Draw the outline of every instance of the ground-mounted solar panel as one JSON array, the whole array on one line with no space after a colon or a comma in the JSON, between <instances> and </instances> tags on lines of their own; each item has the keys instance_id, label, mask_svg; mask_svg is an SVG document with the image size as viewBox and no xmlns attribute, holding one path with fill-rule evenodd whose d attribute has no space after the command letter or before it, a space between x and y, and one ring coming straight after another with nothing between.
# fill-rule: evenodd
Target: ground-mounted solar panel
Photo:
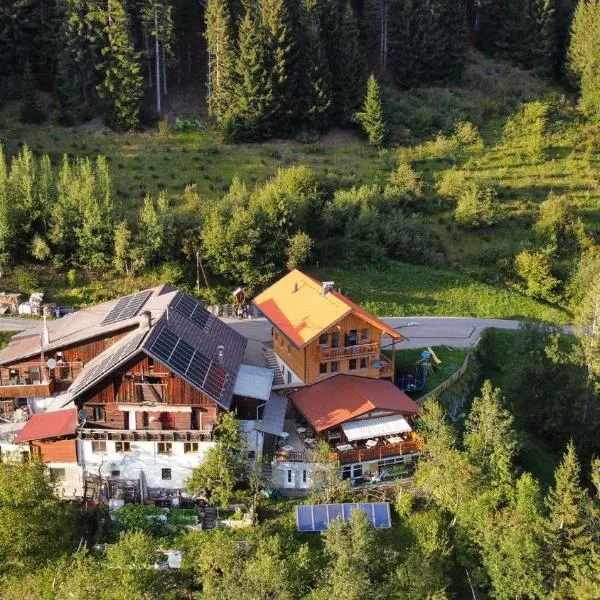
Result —
<instances>
[{"instance_id":1,"label":"ground-mounted solar panel","mask_svg":"<svg viewBox=\"0 0 600 600\"><path fill-rule=\"evenodd\" d=\"M202 353L180 338L167 328L163 328L154 340L148 351L173 371L187 380L216 400L220 400L228 378L228 374L226 369L218 365Z\"/></svg>"},{"instance_id":2,"label":"ground-mounted solar panel","mask_svg":"<svg viewBox=\"0 0 600 600\"><path fill-rule=\"evenodd\" d=\"M153 292L148 291L144 291L120 299L104 319L101 323L101 325L106 325L114 323L134 317L140 310Z\"/></svg>"},{"instance_id":3,"label":"ground-mounted solar panel","mask_svg":"<svg viewBox=\"0 0 600 600\"><path fill-rule=\"evenodd\" d=\"M81 378L69 390L71 394L75 394L82 390L106 373L110 372L116 365L127 358L136 351L145 335L145 332L141 332L134 335L116 347L108 349L104 358L100 360L92 367L87 370Z\"/></svg>"},{"instance_id":4,"label":"ground-mounted solar panel","mask_svg":"<svg viewBox=\"0 0 600 600\"><path fill-rule=\"evenodd\" d=\"M177 312L188 319L196 325L207 330L214 318L199 302L184 294L181 293L174 307Z\"/></svg>"},{"instance_id":5,"label":"ground-mounted solar panel","mask_svg":"<svg viewBox=\"0 0 600 600\"><path fill-rule=\"evenodd\" d=\"M391 521L389 503L385 502L377 503L355 503L333 504L311 505L297 505L296 510L297 530L303 532L308 532L325 531L335 519L349 520L351 515L354 510L359 510L365 513L372 527L379 529L391 527Z\"/></svg>"}]
</instances>

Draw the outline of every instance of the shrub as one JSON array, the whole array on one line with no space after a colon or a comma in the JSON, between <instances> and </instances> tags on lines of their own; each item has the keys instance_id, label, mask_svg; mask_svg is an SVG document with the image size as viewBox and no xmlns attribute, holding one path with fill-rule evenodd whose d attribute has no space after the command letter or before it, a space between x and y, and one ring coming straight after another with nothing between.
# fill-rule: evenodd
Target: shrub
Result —
<instances>
[{"instance_id":1,"label":"shrub","mask_svg":"<svg viewBox=\"0 0 600 600\"><path fill-rule=\"evenodd\" d=\"M66 276L68 285L72 288L76 286L77 284L77 272L75 269L71 269L67 272Z\"/></svg>"},{"instance_id":2,"label":"shrub","mask_svg":"<svg viewBox=\"0 0 600 600\"><path fill-rule=\"evenodd\" d=\"M421 184L417 175L410 164L405 161L401 161L396 168L390 175L390 183L396 187L400 193L413 195L419 197L423 195Z\"/></svg>"},{"instance_id":3,"label":"shrub","mask_svg":"<svg viewBox=\"0 0 600 600\"><path fill-rule=\"evenodd\" d=\"M472 182L463 192L460 196L454 214L455 219L460 226L473 227L489 226L497 222L501 219L501 208L498 201L498 197L496 189L490 184L479 182Z\"/></svg>"},{"instance_id":4,"label":"shrub","mask_svg":"<svg viewBox=\"0 0 600 600\"><path fill-rule=\"evenodd\" d=\"M476 126L467 121L457 123L454 134L454 139L461 145L472 150L484 150L484 142Z\"/></svg>"},{"instance_id":5,"label":"shrub","mask_svg":"<svg viewBox=\"0 0 600 600\"><path fill-rule=\"evenodd\" d=\"M30 269L23 267L18 267L14 269L13 277L17 290L24 293L29 294L43 290L42 289L41 283L37 273Z\"/></svg>"},{"instance_id":6,"label":"shrub","mask_svg":"<svg viewBox=\"0 0 600 600\"><path fill-rule=\"evenodd\" d=\"M533 161L539 161L543 159L547 148L546 130L550 108L549 104L541 101L535 101L524 104L519 111L508 120L504 129L504 143L510 148L521 151Z\"/></svg>"},{"instance_id":7,"label":"shrub","mask_svg":"<svg viewBox=\"0 0 600 600\"><path fill-rule=\"evenodd\" d=\"M438 194L444 197L457 200L468 188L470 184L465 171L464 171L453 168L443 172L443 173L437 187Z\"/></svg>"},{"instance_id":8,"label":"shrub","mask_svg":"<svg viewBox=\"0 0 600 600\"><path fill-rule=\"evenodd\" d=\"M551 302L557 301L557 295L556 291L560 281L551 273L551 266L550 253L546 250L534 251L524 250L515 257L514 267L517 274L521 281L521 289L526 295Z\"/></svg>"},{"instance_id":9,"label":"shrub","mask_svg":"<svg viewBox=\"0 0 600 600\"><path fill-rule=\"evenodd\" d=\"M196 118L192 117L176 117L173 128L176 132L180 133L185 132L189 132L202 131L203 128L200 120Z\"/></svg>"},{"instance_id":10,"label":"shrub","mask_svg":"<svg viewBox=\"0 0 600 600\"><path fill-rule=\"evenodd\" d=\"M158 132L158 134L162 137L166 137L169 135L170 131L170 126L168 121L165 117L164 119L160 119L157 124Z\"/></svg>"}]
</instances>

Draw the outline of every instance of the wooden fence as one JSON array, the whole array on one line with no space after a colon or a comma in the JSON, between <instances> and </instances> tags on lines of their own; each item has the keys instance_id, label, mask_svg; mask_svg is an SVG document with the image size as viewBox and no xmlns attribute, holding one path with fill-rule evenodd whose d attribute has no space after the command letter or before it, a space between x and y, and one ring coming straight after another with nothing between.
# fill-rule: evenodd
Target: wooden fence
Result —
<instances>
[{"instance_id":1,"label":"wooden fence","mask_svg":"<svg viewBox=\"0 0 600 600\"><path fill-rule=\"evenodd\" d=\"M437 396L442 393L462 377L462 376L466 371L471 360L471 351L469 351L466 356L464 361L460 368L454 372L451 376L435 388L414 401L418 404L420 404L430 397Z\"/></svg>"}]
</instances>

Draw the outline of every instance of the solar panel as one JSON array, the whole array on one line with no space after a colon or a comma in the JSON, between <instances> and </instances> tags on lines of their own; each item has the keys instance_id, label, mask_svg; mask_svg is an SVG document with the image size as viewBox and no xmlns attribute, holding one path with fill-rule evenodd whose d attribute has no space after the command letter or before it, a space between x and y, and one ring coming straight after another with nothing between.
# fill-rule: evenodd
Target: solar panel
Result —
<instances>
[{"instance_id":1,"label":"solar panel","mask_svg":"<svg viewBox=\"0 0 600 600\"><path fill-rule=\"evenodd\" d=\"M174 307L175 310L182 315L201 328L209 329L208 328L214 318L200 303L185 294L181 294Z\"/></svg>"},{"instance_id":2,"label":"solar panel","mask_svg":"<svg viewBox=\"0 0 600 600\"><path fill-rule=\"evenodd\" d=\"M136 315L152 293L149 291L144 291L120 299L101 323L101 325L106 325L110 324L131 318Z\"/></svg>"},{"instance_id":3,"label":"solar panel","mask_svg":"<svg viewBox=\"0 0 600 600\"><path fill-rule=\"evenodd\" d=\"M69 389L70 394L75 394L82 390L94 381L106 373L122 361L128 358L139 346L146 333L141 331L117 347L110 348L106 352L106 356L88 370L84 372L83 376Z\"/></svg>"},{"instance_id":4,"label":"solar panel","mask_svg":"<svg viewBox=\"0 0 600 600\"><path fill-rule=\"evenodd\" d=\"M349 521L351 513L355 510L360 510L365 513L371 525L376 529L387 528L391 528L391 521L389 503L385 502L378 503L351 503L335 504L313 505L297 505L296 510L297 530L303 532L307 532L324 531L328 528L330 523L336 519L340 518L345 521Z\"/></svg>"},{"instance_id":5,"label":"solar panel","mask_svg":"<svg viewBox=\"0 0 600 600\"><path fill-rule=\"evenodd\" d=\"M211 397L218 400L222 395L228 379L228 374L227 370L214 362L168 329L163 327L148 351L164 363L172 370L192 383Z\"/></svg>"}]
</instances>

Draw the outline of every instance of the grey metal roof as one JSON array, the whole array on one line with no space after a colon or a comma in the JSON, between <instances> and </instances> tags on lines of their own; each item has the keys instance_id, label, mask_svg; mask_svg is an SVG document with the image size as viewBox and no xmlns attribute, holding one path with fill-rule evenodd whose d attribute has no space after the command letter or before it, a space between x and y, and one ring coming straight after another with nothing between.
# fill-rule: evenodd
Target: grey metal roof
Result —
<instances>
[{"instance_id":1,"label":"grey metal roof","mask_svg":"<svg viewBox=\"0 0 600 600\"><path fill-rule=\"evenodd\" d=\"M255 429L262 432L280 436L283 431L288 402L287 398L275 392L272 391L268 401L262 409L262 420L256 422Z\"/></svg>"},{"instance_id":2,"label":"grey metal roof","mask_svg":"<svg viewBox=\"0 0 600 600\"><path fill-rule=\"evenodd\" d=\"M233 392L236 395L265 401L269 400L274 376L274 372L272 369L245 364L241 364L237 376L235 380Z\"/></svg>"}]
</instances>

